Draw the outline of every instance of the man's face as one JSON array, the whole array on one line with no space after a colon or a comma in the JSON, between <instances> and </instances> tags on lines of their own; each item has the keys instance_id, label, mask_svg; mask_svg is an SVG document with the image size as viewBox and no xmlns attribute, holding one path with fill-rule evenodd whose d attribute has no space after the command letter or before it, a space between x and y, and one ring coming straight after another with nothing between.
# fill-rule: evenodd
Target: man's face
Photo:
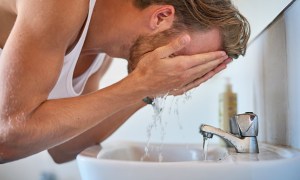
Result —
<instances>
[{"instance_id":1,"label":"man's face","mask_svg":"<svg viewBox=\"0 0 300 180\"><path fill-rule=\"evenodd\" d=\"M164 46L177 37L183 33L172 29L171 29L152 35L146 36L142 36L138 38L132 47L130 51L130 57L128 61L128 73L132 72L136 67L139 61L145 54L154 50L159 47ZM191 42L185 47L179 51L171 55L173 56L186 55L191 55L204 53L216 51L221 50L222 46L222 40L219 29L212 29L204 32L194 32L189 34L191 38Z\"/></svg>"}]
</instances>

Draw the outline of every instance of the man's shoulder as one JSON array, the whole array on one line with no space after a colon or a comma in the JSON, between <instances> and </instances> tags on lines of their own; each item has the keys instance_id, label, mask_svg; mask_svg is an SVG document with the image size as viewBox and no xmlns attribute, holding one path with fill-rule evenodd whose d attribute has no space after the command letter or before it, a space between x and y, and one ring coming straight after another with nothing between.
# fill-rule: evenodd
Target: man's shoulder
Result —
<instances>
[{"instance_id":1,"label":"man's shoulder","mask_svg":"<svg viewBox=\"0 0 300 180\"><path fill-rule=\"evenodd\" d=\"M19 0L17 6L17 10L21 15L25 15L29 16L31 15L35 15L35 20L41 18L47 18L50 22L52 18L53 19L54 19L58 22L67 20L71 22L82 21L82 19L85 19L88 12L89 6L89 0L47 0L43 1L39 0Z\"/></svg>"},{"instance_id":2,"label":"man's shoulder","mask_svg":"<svg viewBox=\"0 0 300 180\"><path fill-rule=\"evenodd\" d=\"M18 14L17 23L20 23L23 28L24 29L28 30L32 29L34 32L38 33L49 40L54 37L53 42L69 42L73 40L77 35L80 31L85 21L88 14L89 8L89 0L39 0L20 0L18 3Z\"/></svg>"}]
</instances>

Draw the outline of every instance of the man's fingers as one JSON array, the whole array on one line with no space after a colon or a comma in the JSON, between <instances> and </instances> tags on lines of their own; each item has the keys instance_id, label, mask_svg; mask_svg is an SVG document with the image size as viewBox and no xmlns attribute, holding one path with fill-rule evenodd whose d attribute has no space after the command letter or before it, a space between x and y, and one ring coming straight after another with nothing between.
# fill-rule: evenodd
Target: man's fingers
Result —
<instances>
[{"instance_id":1,"label":"man's fingers","mask_svg":"<svg viewBox=\"0 0 300 180\"><path fill-rule=\"evenodd\" d=\"M226 69L228 63L232 62L232 59L230 58L228 58L221 64L217 67L211 71L210 71L200 78L198 78L194 80L186 85L178 89L172 91L171 94L175 96L180 95L181 95L192 89L197 87L211 78L218 73L225 69Z\"/></svg>"},{"instance_id":2,"label":"man's fingers","mask_svg":"<svg viewBox=\"0 0 300 180\"><path fill-rule=\"evenodd\" d=\"M216 74L220 72L225 69L226 69L228 62L229 64L232 60L231 58L227 58L223 63L218 64L215 68L211 69L208 67L207 66L207 70L205 74L202 74L202 73L197 76L200 78L198 78L187 85L186 84L187 88L188 89L193 88L199 86L200 84L198 83L202 83L204 82L215 75ZM214 66L213 63L211 67ZM194 86L192 87L189 86ZM208 62L207 64L209 64Z\"/></svg>"},{"instance_id":3,"label":"man's fingers","mask_svg":"<svg viewBox=\"0 0 300 180\"><path fill-rule=\"evenodd\" d=\"M160 58L166 58L170 56L176 52L177 52L182 49L188 44L189 44L190 40L190 36L186 34L178 38L172 41L172 42L165 46L158 48L154 51L159 57Z\"/></svg>"},{"instance_id":4,"label":"man's fingers","mask_svg":"<svg viewBox=\"0 0 300 180\"><path fill-rule=\"evenodd\" d=\"M217 52L212 52L201 54L200 54L189 56L189 58L186 58L185 61L186 67L187 69L190 68L204 64L208 63L209 62L217 60L221 60L222 61L227 59L228 57L228 55L223 51L215 51Z\"/></svg>"},{"instance_id":5,"label":"man's fingers","mask_svg":"<svg viewBox=\"0 0 300 180\"><path fill-rule=\"evenodd\" d=\"M233 61L231 60L233 59L229 58L226 60L212 71L216 72L214 73L218 73L226 68L229 63Z\"/></svg>"},{"instance_id":6,"label":"man's fingers","mask_svg":"<svg viewBox=\"0 0 300 180\"><path fill-rule=\"evenodd\" d=\"M192 75L196 75L196 77L201 77L205 74L206 74L210 71L216 68L220 65L225 62L227 58L226 57L225 55L224 57L220 58L219 59L207 62L206 64L195 66L194 67L189 69L189 74Z\"/></svg>"}]
</instances>

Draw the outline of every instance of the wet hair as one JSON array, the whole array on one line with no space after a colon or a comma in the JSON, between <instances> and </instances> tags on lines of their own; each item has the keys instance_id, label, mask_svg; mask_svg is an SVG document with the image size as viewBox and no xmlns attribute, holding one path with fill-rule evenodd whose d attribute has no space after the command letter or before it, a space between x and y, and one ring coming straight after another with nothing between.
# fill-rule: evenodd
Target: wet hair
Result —
<instances>
[{"instance_id":1,"label":"wet hair","mask_svg":"<svg viewBox=\"0 0 300 180\"><path fill-rule=\"evenodd\" d=\"M218 28L220 31L222 39L222 49L227 52L228 55L233 58L237 58L241 55L245 55L248 41L250 36L250 27L249 23L245 17L240 13L230 0L133 0L135 6L141 9L144 9L151 5L172 5L175 9L175 21L172 28L187 31L207 31L214 28Z\"/></svg>"}]
</instances>

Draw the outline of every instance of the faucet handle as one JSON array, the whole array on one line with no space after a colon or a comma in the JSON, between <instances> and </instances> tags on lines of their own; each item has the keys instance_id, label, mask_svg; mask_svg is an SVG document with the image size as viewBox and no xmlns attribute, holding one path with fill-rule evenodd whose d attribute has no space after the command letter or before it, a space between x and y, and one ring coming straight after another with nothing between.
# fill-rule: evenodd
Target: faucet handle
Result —
<instances>
[{"instance_id":1,"label":"faucet handle","mask_svg":"<svg viewBox=\"0 0 300 180\"><path fill-rule=\"evenodd\" d=\"M258 136L258 119L257 115L251 112L246 112L246 113L233 116L230 120L230 125L231 133L236 135L240 137L251 137Z\"/></svg>"}]
</instances>

